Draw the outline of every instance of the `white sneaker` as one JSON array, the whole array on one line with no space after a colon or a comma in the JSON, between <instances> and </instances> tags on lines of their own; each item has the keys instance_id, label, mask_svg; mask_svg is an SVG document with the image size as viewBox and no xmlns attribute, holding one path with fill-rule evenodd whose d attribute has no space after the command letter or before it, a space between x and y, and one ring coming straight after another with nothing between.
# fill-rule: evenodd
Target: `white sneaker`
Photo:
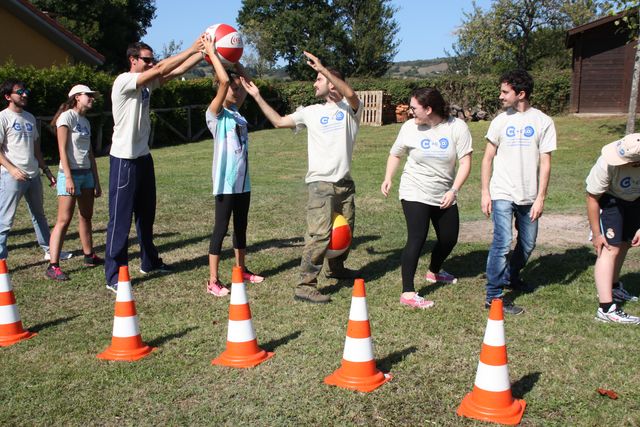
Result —
<instances>
[{"instance_id":1,"label":"white sneaker","mask_svg":"<svg viewBox=\"0 0 640 427\"><path fill-rule=\"evenodd\" d=\"M604 322L618 323L625 324L640 324L640 317L635 316L625 313L622 309L617 307L614 303L607 312L603 312L602 308L598 308L595 319Z\"/></svg>"},{"instance_id":2,"label":"white sneaker","mask_svg":"<svg viewBox=\"0 0 640 427\"><path fill-rule=\"evenodd\" d=\"M632 302L638 302L639 297L631 294L626 290L624 288L622 282L618 282L618 287L614 287L612 290L613 300L615 302L623 302L627 301Z\"/></svg>"},{"instance_id":3,"label":"white sneaker","mask_svg":"<svg viewBox=\"0 0 640 427\"><path fill-rule=\"evenodd\" d=\"M64 251L61 251L59 256L59 260L67 260L73 257L73 253ZM46 261L50 261L51 257L50 253L48 252L46 252L44 256L44 260Z\"/></svg>"}]
</instances>

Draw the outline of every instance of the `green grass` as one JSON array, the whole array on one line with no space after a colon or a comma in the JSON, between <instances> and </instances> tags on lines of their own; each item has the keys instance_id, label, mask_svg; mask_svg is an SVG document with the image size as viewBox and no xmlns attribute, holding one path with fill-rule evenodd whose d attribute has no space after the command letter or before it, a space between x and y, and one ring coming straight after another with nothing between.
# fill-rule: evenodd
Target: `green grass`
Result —
<instances>
[{"instance_id":1,"label":"green grass","mask_svg":"<svg viewBox=\"0 0 640 427\"><path fill-rule=\"evenodd\" d=\"M379 191L388 151L399 130L399 125L361 129L352 170L357 187L357 227L349 266L361 268L367 285L367 299L378 366L395 374L393 380L372 393L362 394L324 385L322 379L340 366L350 302L350 284L323 279L320 284L333 295L333 303L322 307L292 301L305 228L306 135L283 130L262 131L251 134L252 205L250 214L248 266L268 277L262 285L248 285L253 321L260 345L277 353L273 359L253 369L241 370L211 366L210 361L225 349L228 302L203 293L208 272L207 253L213 215L210 141L154 150L158 191L156 242L164 260L176 266L176 274L140 277L137 243L132 238L130 266L143 340L160 348L150 356L135 363L105 362L94 357L108 346L111 336L114 296L104 288L103 270L82 268L80 257L62 263L72 280L58 284L44 278L45 263L35 240L24 203L19 210L10 239L9 266L24 327L40 332L37 337L0 350L0 425L162 425L485 425L455 416L457 405L472 388L488 312L482 308L487 244L479 243L458 244L445 266L461 278L457 286L429 286L418 278L418 289L437 304L432 310L414 311L400 307L400 255L405 239L405 225L397 196L398 172L393 195L386 200ZM527 426L570 425L640 425L640 375L637 356L640 328L603 324L593 320L597 302L592 278L594 257L590 248L578 242L574 248L539 246L523 275L539 287L533 293L518 296L515 301L528 309L523 316L506 318L506 334L513 393L528 402L522 424ZM559 148L553 157L552 176L546 213L584 213L584 180L602 145L623 135L623 118L584 119L557 117ZM479 169L488 122L471 124L475 149L472 176L460 193L462 221L479 219ZM631 251L622 275L628 290L640 292L640 251ZM107 199L97 200L94 225L97 251L104 254ZM233 261L229 238L225 240L221 275L228 283ZM64 248L78 252L77 225L74 221ZM56 212L54 192L46 191L46 211L52 224ZM614 389L621 397L614 401L596 394L596 387ZM423 275L433 241L431 236L418 270ZM108 161L98 159L103 184L107 185ZM640 303L627 305L629 313L640 314Z\"/></svg>"}]
</instances>

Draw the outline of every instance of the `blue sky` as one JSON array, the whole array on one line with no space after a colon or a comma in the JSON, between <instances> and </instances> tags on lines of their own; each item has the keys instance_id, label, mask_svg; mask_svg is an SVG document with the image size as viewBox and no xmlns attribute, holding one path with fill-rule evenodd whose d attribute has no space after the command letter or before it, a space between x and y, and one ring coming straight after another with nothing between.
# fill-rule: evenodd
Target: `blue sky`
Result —
<instances>
[{"instance_id":1,"label":"blue sky","mask_svg":"<svg viewBox=\"0 0 640 427\"><path fill-rule=\"evenodd\" d=\"M454 31L461 23L464 11L471 11L471 0L393 0L392 4L400 8L395 16L400 28L398 37L401 41L395 61L402 61L433 58L445 56L445 49L451 51L451 46L455 40ZM162 52L162 48L172 40L183 41L184 49L208 26L218 23L226 23L236 27L236 18L241 7L241 0L208 1L200 0L156 0L156 17L143 40L152 46L157 53ZM490 6L491 0L477 0L477 4L486 9Z\"/></svg>"}]
</instances>

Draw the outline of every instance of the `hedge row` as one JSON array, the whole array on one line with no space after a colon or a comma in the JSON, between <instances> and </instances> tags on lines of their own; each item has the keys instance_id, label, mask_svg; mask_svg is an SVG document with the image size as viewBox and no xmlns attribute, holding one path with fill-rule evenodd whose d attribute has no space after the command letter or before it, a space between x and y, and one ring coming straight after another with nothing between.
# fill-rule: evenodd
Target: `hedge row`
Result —
<instances>
[{"instance_id":1,"label":"hedge row","mask_svg":"<svg viewBox=\"0 0 640 427\"><path fill-rule=\"evenodd\" d=\"M86 84L104 95L97 98L93 114L111 110L110 91L115 76L96 71L90 67L83 65L56 67L41 69L30 67L18 67L10 62L0 67L0 82L12 77L25 81L28 87L32 90L28 110L37 116L51 116L65 99L70 87L78 83ZM500 107L498 100L498 77L490 75L465 77L452 75L444 75L426 79L348 79L355 90L382 90L389 94L392 105L406 103L412 90L418 87L431 86L439 88L449 103L468 109L478 106L491 114L495 113ZM209 78L184 81L178 80L171 82L154 92L152 99L152 108L164 108L194 105L208 105L215 91ZM299 106L316 103L312 82L257 80L256 84L260 87L263 97L282 114L290 113ZM570 71L565 71L547 75L536 75L533 102L535 106L552 115L564 113L568 105L570 90ZM181 132L186 134L187 124L187 114L185 110L158 113L163 120L154 115L154 144L169 144L181 141L169 130L164 121ZM250 97L241 110L254 130L270 126ZM98 115L91 118L95 136L97 127L102 127L104 146L110 139L113 124L111 118ZM42 128L42 150L48 158L57 158L56 144L53 135ZM204 128L204 107L191 112L191 127L194 134ZM209 132L205 131L204 135L208 138Z\"/></svg>"}]
</instances>

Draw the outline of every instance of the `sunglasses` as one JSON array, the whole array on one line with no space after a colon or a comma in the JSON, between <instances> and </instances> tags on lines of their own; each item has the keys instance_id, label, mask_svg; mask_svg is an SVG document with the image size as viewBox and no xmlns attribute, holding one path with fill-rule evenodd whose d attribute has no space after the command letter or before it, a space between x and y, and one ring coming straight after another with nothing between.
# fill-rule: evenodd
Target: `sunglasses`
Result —
<instances>
[{"instance_id":1,"label":"sunglasses","mask_svg":"<svg viewBox=\"0 0 640 427\"><path fill-rule=\"evenodd\" d=\"M29 89L21 88L17 90L14 93L20 96L25 96L23 95L29 96L31 92Z\"/></svg>"},{"instance_id":2,"label":"sunglasses","mask_svg":"<svg viewBox=\"0 0 640 427\"><path fill-rule=\"evenodd\" d=\"M137 58L145 62L145 64L151 64L155 61L153 57L144 57L140 56Z\"/></svg>"},{"instance_id":3,"label":"sunglasses","mask_svg":"<svg viewBox=\"0 0 640 427\"><path fill-rule=\"evenodd\" d=\"M93 93L82 93L85 95L90 98L95 98L95 94Z\"/></svg>"}]
</instances>

